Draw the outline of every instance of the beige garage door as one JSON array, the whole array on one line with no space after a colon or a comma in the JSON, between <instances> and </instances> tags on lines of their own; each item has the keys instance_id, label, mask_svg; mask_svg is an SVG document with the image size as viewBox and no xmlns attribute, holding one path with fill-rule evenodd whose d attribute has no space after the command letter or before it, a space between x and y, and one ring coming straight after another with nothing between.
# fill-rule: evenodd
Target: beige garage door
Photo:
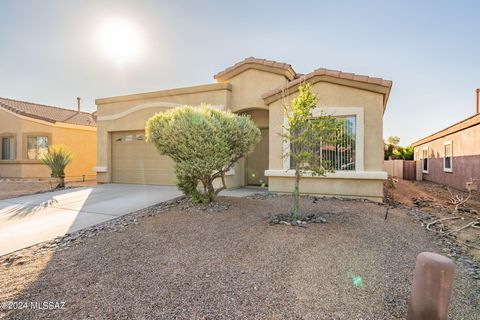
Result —
<instances>
[{"instance_id":1,"label":"beige garage door","mask_svg":"<svg viewBox=\"0 0 480 320\"><path fill-rule=\"evenodd\" d=\"M117 183L149 184L174 185L173 161L169 157L160 155L153 145L145 141L145 136L144 131L129 131L127 132L116 132L112 133L112 182Z\"/></svg>"}]
</instances>

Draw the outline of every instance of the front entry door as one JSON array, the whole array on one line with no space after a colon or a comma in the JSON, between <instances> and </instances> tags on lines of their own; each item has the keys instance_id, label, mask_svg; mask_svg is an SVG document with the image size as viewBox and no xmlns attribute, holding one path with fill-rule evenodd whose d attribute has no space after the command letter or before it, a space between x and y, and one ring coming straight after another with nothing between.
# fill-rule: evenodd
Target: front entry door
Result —
<instances>
[{"instance_id":1,"label":"front entry door","mask_svg":"<svg viewBox=\"0 0 480 320\"><path fill-rule=\"evenodd\" d=\"M265 175L265 172L268 168L269 146L269 132L268 128L261 129L261 139L251 154L247 156L245 160L246 184L249 185L255 185L264 186L268 185L268 179Z\"/></svg>"}]
</instances>

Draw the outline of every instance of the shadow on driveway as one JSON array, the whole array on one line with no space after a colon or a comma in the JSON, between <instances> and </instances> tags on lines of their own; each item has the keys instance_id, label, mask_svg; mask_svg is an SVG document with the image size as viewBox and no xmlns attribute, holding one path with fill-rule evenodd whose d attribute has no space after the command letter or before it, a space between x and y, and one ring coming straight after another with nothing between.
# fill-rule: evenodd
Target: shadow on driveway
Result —
<instances>
[{"instance_id":1,"label":"shadow on driveway","mask_svg":"<svg viewBox=\"0 0 480 320\"><path fill-rule=\"evenodd\" d=\"M173 186L158 186L111 184L105 184L92 187L85 187L44 193L3 200L0 200L0 256L60 236L80 230L152 205L178 197L182 194Z\"/></svg>"}]
</instances>

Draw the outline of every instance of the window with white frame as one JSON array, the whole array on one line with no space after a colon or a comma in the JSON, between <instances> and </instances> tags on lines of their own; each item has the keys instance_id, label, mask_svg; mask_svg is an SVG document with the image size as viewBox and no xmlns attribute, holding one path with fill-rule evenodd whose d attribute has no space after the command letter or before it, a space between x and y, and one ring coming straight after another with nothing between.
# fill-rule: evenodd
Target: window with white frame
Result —
<instances>
[{"instance_id":1,"label":"window with white frame","mask_svg":"<svg viewBox=\"0 0 480 320\"><path fill-rule=\"evenodd\" d=\"M428 149L428 147L424 147L422 150L422 172L427 173L428 173L429 167Z\"/></svg>"},{"instance_id":2,"label":"window with white frame","mask_svg":"<svg viewBox=\"0 0 480 320\"><path fill-rule=\"evenodd\" d=\"M27 158L30 160L39 160L42 156L48 152L48 137L46 136L29 136L27 139Z\"/></svg>"},{"instance_id":3,"label":"window with white frame","mask_svg":"<svg viewBox=\"0 0 480 320\"><path fill-rule=\"evenodd\" d=\"M452 142L450 141L448 141L444 143L444 155L443 168L445 172L452 172L453 165L452 161L453 159Z\"/></svg>"},{"instance_id":4,"label":"window with white frame","mask_svg":"<svg viewBox=\"0 0 480 320\"><path fill-rule=\"evenodd\" d=\"M1 140L1 159L4 160L14 160L15 158L15 141L14 137L2 137Z\"/></svg>"},{"instance_id":5,"label":"window with white frame","mask_svg":"<svg viewBox=\"0 0 480 320\"><path fill-rule=\"evenodd\" d=\"M336 116L337 120L341 121L342 123L341 127L334 138L328 140L336 140L336 145L319 142L312 150L306 150L305 146L296 146L301 150L294 150L297 151L311 151L313 155L310 166L319 166L320 163L328 162L329 166L336 171L356 171L356 132L357 120L355 115L351 115L349 116ZM295 161L292 156L290 159L290 169L295 169Z\"/></svg>"}]
</instances>

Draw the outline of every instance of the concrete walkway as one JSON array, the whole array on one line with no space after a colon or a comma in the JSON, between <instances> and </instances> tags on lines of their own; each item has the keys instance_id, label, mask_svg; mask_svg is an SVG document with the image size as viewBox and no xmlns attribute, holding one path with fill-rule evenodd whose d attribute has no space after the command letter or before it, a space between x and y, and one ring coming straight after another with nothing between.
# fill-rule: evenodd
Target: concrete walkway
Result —
<instances>
[{"instance_id":1,"label":"concrete walkway","mask_svg":"<svg viewBox=\"0 0 480 320\"><path fill-rule=\"evenodd\" d=\"M241 188L225 190L221 191L219 195L221 196L236 197L246 197L254 194L263 193L267 193L268 189L267 188L253 187L243 187Z\"/></svg>"},{"instance_id":2,"label":"concrete walkway","mask_svg":"<svg viewBox=\"0 0 480 320\"><path fill-rule=\"evenodd\" d=\"M93 187L85 187L0 200L0 256L60 236L136 211L149 206L181 196L181 192L175 187L169 186L107 184Z\"/></svg>"}]
</instances>

